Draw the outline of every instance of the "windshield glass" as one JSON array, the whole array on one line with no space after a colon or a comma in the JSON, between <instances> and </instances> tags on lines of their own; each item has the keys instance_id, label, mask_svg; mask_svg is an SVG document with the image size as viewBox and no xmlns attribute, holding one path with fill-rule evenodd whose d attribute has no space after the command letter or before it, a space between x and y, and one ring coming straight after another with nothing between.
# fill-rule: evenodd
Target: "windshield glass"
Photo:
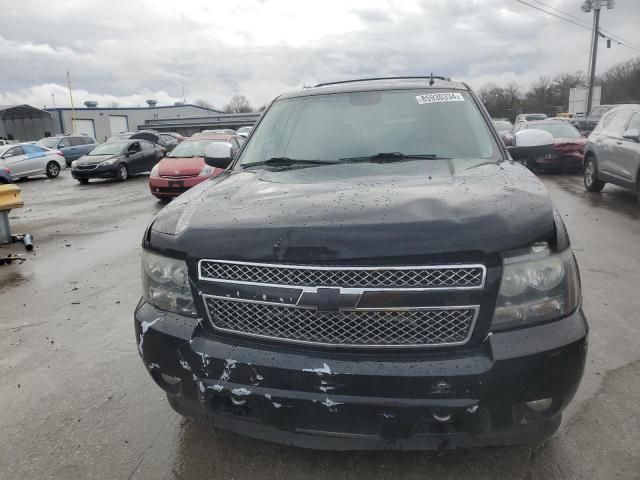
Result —
<instances>
[{"instance_id":1,"label":"windshield glass","mask_svg":"<svg viewBox=\"0 0 640 480\"><path fill-rule=\"evenodd\" d=\"M277 156L300 160L318 160L335 161L342 158L368 156L383 152L400 152L406 155L422 154L453 158L500 159L499 150L476 104L466 91L452 92L429 89L361 92L310 96L277 101L268 111L243 152L239 163L245 165L261 162Z\"/></svg>"},{"instance_id":2,"label":"windshield glass","mask_svg":"<svg viewBox=\"0 0 640 480\"><path fill-rule=\"evenodd\" d=\"M510 122L506 121L493 121L493 123L496 129L500 131L505 130L511 130L512 126Z\"/></svg>"},{"instance_id":3,"label":"windshield glass","mask_svg":"<svg viewBox=\"0 0 640 480\"><path fill-rule=\"evenodd\" d=\"M111 143L107 142L97 146L87 155L93 156L100 155L113 155L118 154L123 152L128 144L126 143Z\"/></svg>"},{"instance_id":4,"label":"windshield glass","mask_svg":"<svg viewBox=\"0 0 640 480\"><path fill-rule=\"evenodd\" d=\"M40 139L36 144L43 147L51 148L55 148L58 142L59 138L57 137L48 137L46 138Z\"/></svg>"},{"instance_id":5,"label":"windshield glass","mask_svg":"<svg viewBox=\"0 0 640 480\"><path fill-rule=\"evenodd\" d=\"M218 142L222 142L225 140L187 140L177 145L167 156L170 157L203 157L205 148L212 143Z\"/></svg>"},{"instance_id":6,"label":"windshield glass","mask_svg":"<svg viewBox=\"0 0 640 480\"><path fill-rule=\"evenodd\" d=\"M529 125L530 128L538 129L546 131L552 134L554 138L580 138L581 136L578 130L573 126L570 123L562 121L562 122L553 123L549 123L533 124Z\"/></svg>"},{"instance_id":7,"label":"windshield glass","mask_svg":"<svg viewBox=\"0 0 640 480\"><path fill-rule=\"evenodd\" d=\"M528 121L543 120L547 118L547 115L545 114L529 114L531 115L526 115L525 118Z\"/></svg>"}]
</instances>

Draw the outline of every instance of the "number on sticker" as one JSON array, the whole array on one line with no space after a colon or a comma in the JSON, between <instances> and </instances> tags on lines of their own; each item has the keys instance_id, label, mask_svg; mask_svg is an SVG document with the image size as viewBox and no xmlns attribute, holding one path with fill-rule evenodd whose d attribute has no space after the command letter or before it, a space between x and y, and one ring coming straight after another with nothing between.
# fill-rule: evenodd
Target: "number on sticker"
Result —
<instances>
[{"instance_id":1,"label":"number on sticker","mask_svg":"<svg viewBox=\"0 0 640 480\"><path fill-rule=\"evenodd\" d=\"M464 101L464 97L461 93L453 92L442 92L440 93L434 93L421 95L417 95L416 97L418 104L440 103L443 102L457 102Z\"/></svg>"}]
</instances>

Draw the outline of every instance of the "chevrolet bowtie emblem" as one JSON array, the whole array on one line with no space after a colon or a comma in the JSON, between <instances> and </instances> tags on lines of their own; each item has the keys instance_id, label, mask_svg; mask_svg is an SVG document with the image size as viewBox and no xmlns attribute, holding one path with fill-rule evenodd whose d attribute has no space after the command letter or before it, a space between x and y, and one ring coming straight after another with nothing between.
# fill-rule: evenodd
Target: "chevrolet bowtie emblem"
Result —
<instances>
[{"instance_id":1,"label":"chevrolet bowtie emblem","mask_svg":"<svg viewBox=\"0 0 640 480\"><path fill-rule=\"evenodd\" d=\"M342 293L340 288L318 288L314 291L304 291L300 297L297 305L303 307L314 307L319 312L337 312L343 309L352 309L356 307L361 296L361 293Z\"/></svg>"}]
</instances>

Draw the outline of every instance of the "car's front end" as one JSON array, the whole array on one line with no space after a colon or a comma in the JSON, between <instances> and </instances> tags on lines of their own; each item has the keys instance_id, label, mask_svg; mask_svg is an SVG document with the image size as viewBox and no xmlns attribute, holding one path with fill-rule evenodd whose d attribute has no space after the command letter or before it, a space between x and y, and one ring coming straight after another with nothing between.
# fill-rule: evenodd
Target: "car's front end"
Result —
<instances>
[{"instance_id":1,"label":"car's front end","mask_svg":"<svg viewBox=\"0 0 640 480\"><path fill-rule=\"evenodd\" d=\"M486 129L489 118L464 85L443 80L434 84L373 84L371 90L323 89L273 102L230 170L182 195L162 210L144 234L142 262L143 297L135 311L136 342L145 366L177 412L241 434L298 446L325 449L428 449L541 442L555 431L580 382L586 357L588 328L582 311L579 274L564 226L540 181L526 168L508 158L496 131ZM224 147L207 149L207 162L224 153ZM475 132L464 145L459 142L461 130ZM416 155L397 155L399 142ZM366 157L373 141L382 153ZM282 117L298 119L285 126ZM425 135L425 123L434 130ZM468 148L479 137L478 147Z\"/></svg>"},{"instance_id":2,"label":"car's front end","mask_svg":"<svg viewBox=\"0 0 640 480\"><path fill-rule=\"evenodd\" d=\"M197 139L189 139L176 145L175 149L154 166L150 173L149 182L150 193L160 199L170 199L178 196L204 181L222 173L223 169L210 167L206 164L203 157L204 148L213 142L225 140L227 137L208 137L204 136Z\"/></svg>"},{"instance_id":3,"label":"car's front end","mask_svg":"<svg viewBox=\"0 0 640 480\"><path fill-rule=\"evenodd\" d=\"M87 158L86 156L71 162L71 171L73 179L109 179L117 177L117 165L121 158L119 157L112 157L107 159L93 158Z\"/></svg>"}]
</instances>

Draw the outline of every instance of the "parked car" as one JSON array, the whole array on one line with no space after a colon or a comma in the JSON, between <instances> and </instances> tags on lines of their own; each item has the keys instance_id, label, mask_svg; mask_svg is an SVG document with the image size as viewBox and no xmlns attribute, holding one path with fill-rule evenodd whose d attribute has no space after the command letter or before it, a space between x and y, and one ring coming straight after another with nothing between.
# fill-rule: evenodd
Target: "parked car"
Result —
<instances>
[{"instance_id":1,"label":"parked car","mask_svg":"<svg viewBox=\"0 0 640 480\"><path fill-rule=\"evenodd\" d=\"M237 131L238 135L242 136L246 138L252 130L254 128L251 126L243 126L245 127L240 127Z\"/></svg>"},{"instance_id":2,"label":"parked car","mask_svg":"<svg viewBox=\"0 0 640 480\"><path fill-rule=\"evenodd\" d=\"M606 112L589 137L585 148L584 167L584 183L587 190L593 192L600 192L607 182L630 189L638 193L638 199L640 203L640 105L627 104L614 107Z\"/></svg>"},{"instance_id":3,"label":"parked car","mask_svg":"<svg viewBox=\"0 0 640 480\"><path fill-rule=\"evenodd\" d=\"M134 134L129 137L129 139L143 139L160 146L164 150L165 154L168 149L166 144L163 138L160 133L154 130L140 130Z\"/></svg>"},{"instance_id":4,"label":"parked car","mask_svg":"<svg viewBox=\"0 0 640 480\"><path fill-rule=\"evenodd\" d=\"M158 198L165 199L176 197L189 189L205 180L216 176L222 173L223 169L210 167L204 161L204 152L206 147L215 142L223 142L231 145L233 155L238 152L245 140L242 136L228 135L200 135L194 138L187 138L164 158L152 169L149 180L149 185L151 193Z\"/></svg>"},{"instance_id":5,"label":"parked car","mask_svg":"<svg viewBox=\"0 0 640 480\"><path fill-rule=\"evenodd\" d=\"M527 167L535 171L536 169L568 171L566 170L583 170L584 150L587 141L575 127L565 119L560 119L549 119L541 121L524 121L517 123L514 127L514 133L528 129L537 129L549 132L553 137L553 151L542 157L527 159Z\"/></svg>"},{"instance_id":6,"label":"parked car","mask_svg":"<svg viewBox=\"0 0 640 480\"><path fill-rule=\"evenodd\" d=\"M176 132L162 132L162 135L167 135L171 136L177 140L179 144L181 142L186 138L184 136Z\"/></svg>"},{"instance_id":7,"label":"parked car","mask_svg":"<svg viewBox=\"0 0 640 480\"><path fill-rule=\"evenodd\" d=\"M110 137L105 141L109 142L114 141L125 140L131 138L131 136L135 135L136 132L120 132Z\"/></svg>"},{"instance_id":8,"label":"parked car","mask_svg":"<svg viewBox=\"0 0 640 480\"><path fill-rule=\"evenodd\" d=\"M202 419L206 424L271 441L319 449L400 449L447 448L539 442L553 434L581 379L586 358L588 327L582 310L578 270L563 221L541 181L520 163L513 162L478 97L464 83L432 77L377 79L326 84L281 95L267 109L237 157L228 143L213 143L205 149L205 163L226 171L190 190L160 211L143 235L142 270L144 295L135 310L136 341L144 365L179 414ZM519 133L519 146L509 150L514 158L551 150L551 134L534 129Z\"/></svg>"},{"instance_id":9,"label":"parked car","mask_svg":"<svg viewBox=\"0 0 640 480\"><path fill-rule=\"evenodd\" d=\"M61 151L65 159L67 167L70 166L72 161L77 159L91 151L97 144L95 139L92 137L81 135L57 135L59 136L46 137L39 140L35 145Z\"/></svg>"},{"instance_id":10,"label":"parked car","mask_svg":"<svg viewBox=\"0 0 640 480\"><path fill-rule=\"evenodd\" d=\"M510 121L503 119L493 119L492 121L494 126L498 132L506 146L511 146L513 141L513 126Z\"/></svg>"},{"instance_id":11,"label":"parked car","mask_svg":"<svg viewBox=\"0 0 640 480\"><path fill-rule=\"evenodd\" d=\"M12 180L10 169L5 167L0 167L0 184L8 184L13 183L13 178Z\"/></svg>"},{"instance_id":12,"label":"parked car","mask_svg":"<svg viewBox=\"0 0 640 480\"><path fill-rule=\"evenodd\" d=\"M238 135L238 132L232 129L213 129L211 130L204 130L197 134L195 135Z\"/></svg>"},{"instance_id":13,"label":"parked car","mask_svg":"<svg viewBox=\"0 0 640 480\"><path fill-rule=\"evenodd\" d=\"M592 132L604 114L616 105L600 105L595 107L594 107L587 117L577 118L573 125L586 135Z\"/></svg>"},{"instance_id":14,"label":"parked car","mask_svg":"<svg viewBox=\"0 0 640 480\"><path fill-rule=\"evenodd\" d=\"M163 141L168 153L169 152L172 151L179 143L178 139L171 135L164 133L160 133L159 135L160 137Z\"/></svg>"},{"instance_id":15,"label":"parked car","mask_svg":"<svg viewBox=\"0 0 640 480\"><path fill-rule=\"evenodd\" d=\"M521 114L517 116L515 120L514 125L522 121L530 121L543 120L549 117L545 114L541 113L531 113L529 114Z\"/></svg>"},{"instance_id":16,"label":"parked car","mask_svg":"<svg viewBox=\"0 0 640 480\"><path fill-rule=\"evenodd\" d=\"M13 144L0 146L0 167L8 169L13 179L25 178L32 176L45 174L50 178L56 178L62 169L66 167L65 159L60 151L49 149L36 145L26 143L24 144Z\"/></svg>"},{"instance_id":17,"label":"parked car","mask_svg":"<svg viewBox=\"0 0 640 480\"><path fill-rule=\"evenodd\" d=\"M86 184L92 178L113 178L123 181L127 180L131 175L149 172L164 155L164 148L142 139L129 139L103 143L84 156L72 163L72 176L82 184Z\"/></svg>"}]
</instances>

